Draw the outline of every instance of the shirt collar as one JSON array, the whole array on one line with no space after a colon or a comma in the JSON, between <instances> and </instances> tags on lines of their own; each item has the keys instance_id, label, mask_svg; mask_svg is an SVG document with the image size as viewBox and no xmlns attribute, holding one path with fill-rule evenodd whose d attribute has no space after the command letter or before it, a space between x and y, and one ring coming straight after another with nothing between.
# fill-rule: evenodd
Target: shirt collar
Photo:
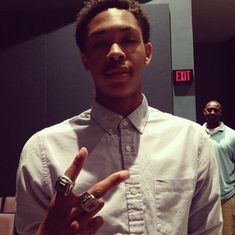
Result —
<instances>
[{"instance_id":1,"label":"shirt collar","mask_svg":"<svg viewBox=\"0 0 235 235\"><path fill-rule=\"evenodd\" d=\"M223 132L225 129L224 123L222 121L221 124L219 126L212 130L208 129L206 123L203 124L203 126L208 134L212 135L218 133L219 132Z\"/></svg>"},{"instance_id":2,"label":"shirt collar","mask_svg":"<svg viewBox=\"0 0 235 235\"><path fill-rule=\"evenodd\" d=\"M98 124L100 126L108 133L110 134L117 129L120 123L123 119L126 119L124 117L103 106L96 101L94 99L91 110L91 115L92 117ZM143 94L143 99L141 104L131 113L126 117L140 133L143 133L145 127L148 119L148 103L146 98Z\"/></svg>"}]
</instances>

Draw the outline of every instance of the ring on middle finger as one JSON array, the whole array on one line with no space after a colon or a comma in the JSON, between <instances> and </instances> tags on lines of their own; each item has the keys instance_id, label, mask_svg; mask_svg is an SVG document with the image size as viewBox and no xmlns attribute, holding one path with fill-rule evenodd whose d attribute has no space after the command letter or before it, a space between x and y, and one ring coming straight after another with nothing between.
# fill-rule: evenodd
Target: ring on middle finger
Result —
<instances>
[{"instance_id":1,"label":"ring on middle finger","mask_svg":"<svg viewBox=\"0 0 235 235\"><path fill-rule=\"evenodd\" d=\"M87 192L83 193L80 197L80 206L87 212L91 212L95 210L99 205L99 201L98 200L94 195L90 194Z\"/></svg>"}]
</instances>

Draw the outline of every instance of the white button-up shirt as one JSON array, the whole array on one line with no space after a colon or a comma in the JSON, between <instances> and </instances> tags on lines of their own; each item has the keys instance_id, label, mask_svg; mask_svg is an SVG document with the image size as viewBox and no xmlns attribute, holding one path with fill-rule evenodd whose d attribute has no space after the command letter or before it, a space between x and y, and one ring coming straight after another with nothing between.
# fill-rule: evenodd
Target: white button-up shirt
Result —
<instances>
[{"instance_id":1,"label":"white button-up shirt","mask_svg":"<svg viewBox=\"0 0 235 235\"><path fill-rule=\"evenodd\" d=\"M97 234L102 235L133 234L158 235L174 235L201 234L214 235L221 234L222 219L221 217L218 173L211 145L205 132L198 124L160 111L148 106L145 96L142 104L126 118L111 111L94 102L92 109L59 124L45 129L32 136L23 149L17 175L17 202L16 225L18 232L27 235L33 235L42 219L50 200L55 192L54 187L57 177L65 172L73 160L79 149L83 146L87 147L89 154L88 158L83 169L78 177L74 191L80 193L86 191L98 181L115 172L122 169L128 169L130 173L130 178L113 189L104 197L106 204L100 212L105 222Z\"/></svg>"}]
</instances>

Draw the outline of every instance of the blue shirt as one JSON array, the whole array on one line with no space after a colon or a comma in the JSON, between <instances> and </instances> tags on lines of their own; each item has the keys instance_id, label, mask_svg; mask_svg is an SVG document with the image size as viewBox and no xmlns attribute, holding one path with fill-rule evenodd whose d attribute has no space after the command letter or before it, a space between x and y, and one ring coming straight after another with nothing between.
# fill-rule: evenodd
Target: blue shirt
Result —
<instances>
[{"instance_id":1,"label":"blue shirt","mask_svg":"<svg viewBox=\"0 0 235 235\"><path fill-rule=\"evenodd\" d=\"M27 235L33 235L42 220L51 197L55 192L54 187L57 177L63 174L73 160L79 149L83 146L87 147L89 155L83 169L77 179L74 191L79 194L86 191L98 181L115 172L122 169L128 169L130 173L130 178L111 190L104 198L106 202L104 207L100 212L105 222L98 232L97 235L151 235L166 234L177 235L198 234L216 235L221 234L222 220L221 216L219 179L216 162L214 158L212 146L203 128L195 123L163 112L148 106L145 96L140 106L125 118L95 102L90 110L86 111L79 115L54 126L45 129L32 136L23 149L17 175L17 202L16 225L18 232Z\"/></svg>"},{"instance_id":2,"label":"blue shirt","mask_svg":"<svg viewBox=\"0 0 235 235\"><path fill-rule=\"evenodd\" d=\"M206 124L203 125L205 128L213 143L214 148L216 157L220 171L221 196L221 199L227 199L231 197L235 194L235 131L227 126L221 122L221 125L213 130L210 130L206 128Z\"/></svg>"}]
</instances>

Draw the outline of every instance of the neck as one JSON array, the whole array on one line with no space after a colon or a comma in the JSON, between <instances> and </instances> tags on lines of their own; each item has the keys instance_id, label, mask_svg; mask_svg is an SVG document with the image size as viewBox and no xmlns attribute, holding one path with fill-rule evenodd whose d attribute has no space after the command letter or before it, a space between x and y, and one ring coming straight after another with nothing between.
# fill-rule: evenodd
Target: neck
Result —
<instances>
[{"instance_id":1,"label":"neck","mask_svg":"<svg viewBox=\"0 0 235 235\"><path fill-rule=\"evenodd\" d=\"M220 121L218 122L214 122L210 123L212 122L207 122L207 123L206 125L208 129L214 129L218 127L219 125L220 127L221 122Z\"/></svg>"},{"instance_id":2,"label":"neck","mask_svg":"<svg viewBox=\"0 0 235 235\"><path fill-rule=\"evenodd\" d=\"M143 95L142 94L137 96L133 96L122 98L118 98L108 97L110 98L104 97L96 97L96 101L105 107L123 116L124 117L128 116L131 112L135 110L141 103L143 99Z\"/></svg>"}]
</instances>

